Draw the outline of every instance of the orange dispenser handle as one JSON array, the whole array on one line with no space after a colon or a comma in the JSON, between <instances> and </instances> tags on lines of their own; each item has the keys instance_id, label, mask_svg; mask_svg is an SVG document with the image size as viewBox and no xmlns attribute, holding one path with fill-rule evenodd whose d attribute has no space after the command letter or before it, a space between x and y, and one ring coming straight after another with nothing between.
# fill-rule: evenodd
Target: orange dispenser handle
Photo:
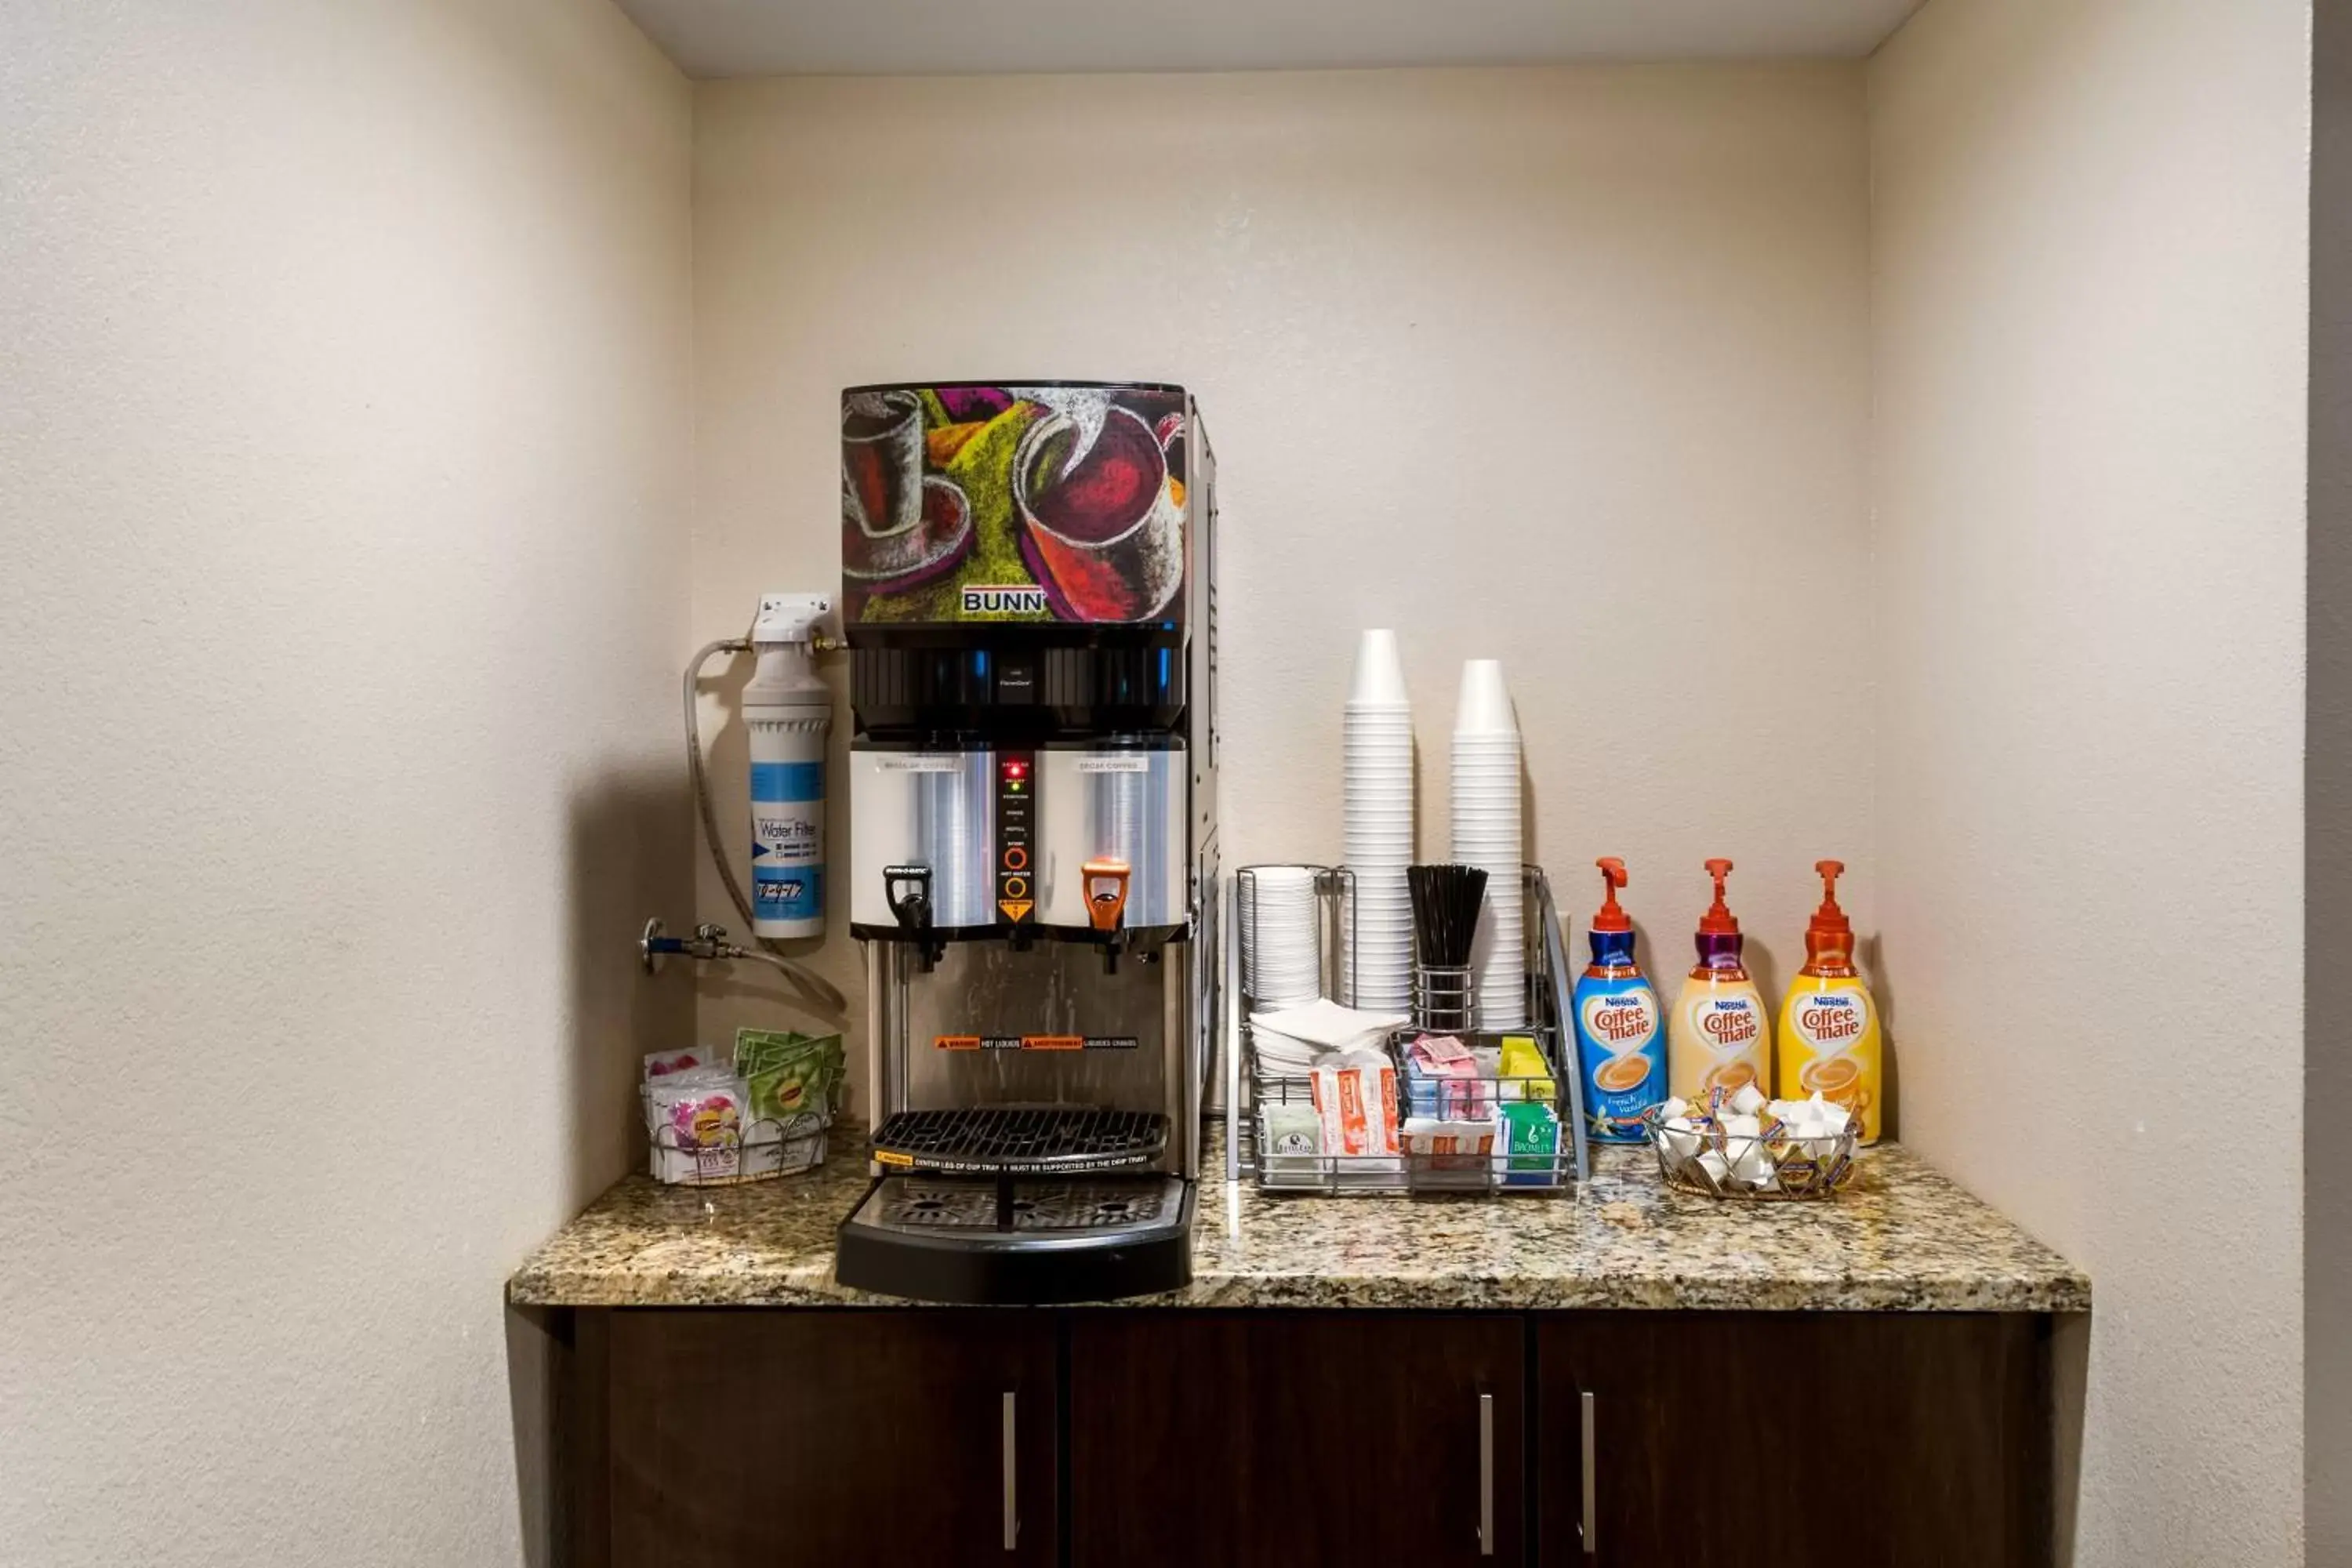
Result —
<instances>
[{"instance_id":1,"label":"orange dispenser handle","mask_svg":"<svg viewBox=\"0 0 2352 1568\"><path fill-rule=\"evenodd\" d=\"M1082 864L1083 887L1093 929L1103 932L1118 930L1127 898L1130 869L1127 862L1117 858L1090 859Z\"/></svg>"}]
</instances>

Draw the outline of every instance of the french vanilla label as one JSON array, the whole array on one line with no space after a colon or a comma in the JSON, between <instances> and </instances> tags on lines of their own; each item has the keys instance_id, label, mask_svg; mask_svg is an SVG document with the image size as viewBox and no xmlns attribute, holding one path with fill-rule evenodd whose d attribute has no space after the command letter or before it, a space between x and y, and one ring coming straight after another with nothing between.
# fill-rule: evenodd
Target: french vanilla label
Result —
<instances>
[{"instance_id":1,"label":"french vanilla label","mask_svg":"<svg viewBox=\"0 0 2352 1568\"><path fill-rule=\"evenodd\" d=\"M1662 1011L1653 986L1638 976L1606 978L1588 976L1578 984L1574 1005L1579 1065L1585 1087L1584 1107L1589 1136L1606 1142L1638 1142L1647 1138L1645 1119L1665 1097L1667 1078Z\"/></svg>"},{"instance_id":2,"label":"french vanilla label","mask_svg":"<svg viewBox=\"0 0 2352 1568\"><path fill-rule=\"evenodd\" d=\"M1586 1037L1613 1054L1645 1049L1657 1034L1660 1025L1654 994L1645 989L1589 994L1583 1001L1580 1015Z\"/></svg>"}]
</instances>

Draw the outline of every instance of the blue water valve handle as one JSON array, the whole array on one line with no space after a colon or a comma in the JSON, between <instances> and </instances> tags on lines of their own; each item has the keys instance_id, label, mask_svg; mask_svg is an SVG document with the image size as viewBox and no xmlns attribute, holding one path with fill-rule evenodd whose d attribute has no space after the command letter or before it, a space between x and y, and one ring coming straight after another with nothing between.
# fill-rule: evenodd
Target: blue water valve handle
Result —
<instances>
[{"instance_id":1,"label":"blue water valve handle","mask_svg":"<svg viewBox=\"0 0 2352 1568\"><path fill-rule=\"evenodd\" d=\"M686 940L667 935L664 923L657 916L646 921L639 942L642 967L648 974L659 973L661 959L666 956L685 954L688 951Z\"/></svg>"}]
</instances>

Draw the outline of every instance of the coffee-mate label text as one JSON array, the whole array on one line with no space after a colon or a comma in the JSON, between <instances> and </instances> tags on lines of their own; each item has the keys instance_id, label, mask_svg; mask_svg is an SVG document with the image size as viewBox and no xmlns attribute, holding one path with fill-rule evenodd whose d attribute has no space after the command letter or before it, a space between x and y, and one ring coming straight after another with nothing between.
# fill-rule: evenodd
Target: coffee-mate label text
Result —
<instances>
[{"instance_id":1,"label":"coffee-mate label text","mask_svg":"<svg viewBox=\"0 0 2352 1568\"><path fill-rule=\"evenodd\" d=\"M1643 1118L1665 1098L1665 1033L1660 1003L1649 980L1637 974L1612 978L1587 976L1578 980L1573 1001L1580 1071L1584 1080L1584 1103L1590 1136L1601 1142L1637 1142L1644 1140Z\"/></svg>"},{"instance_id":2,"label":"coffee-mate label text","mask_svg":"<svg viewBox=\"0 0 2352 1568\"><path fill-rule=\"evenodd\" d=\"M1670 1050L1670 1080L1675 1095L1699 1102L1716 1087L1733 1089L1753 1082L1760 1090L1769 1087L1770 1033L1763 1005L1750 981L1711 983L1693 980L1679 1000Z\"/></svg>"},{"instance_id":3,"label":"coffee-mate label text","mask_svg":"<svg viewBox=\"0 0 2352 1568\"><path fill-rule=\"evenodd\" d=\"M1868 988L1858 976L1800 976L1782 1010L1779 1094L1785 1099L1805 1099L1818 1092L1825 1099L1845 1105L1861 1121L1864 1142L1878 1138L1883 1116L1881 1028Z\"/></svg>"}]
</instances>

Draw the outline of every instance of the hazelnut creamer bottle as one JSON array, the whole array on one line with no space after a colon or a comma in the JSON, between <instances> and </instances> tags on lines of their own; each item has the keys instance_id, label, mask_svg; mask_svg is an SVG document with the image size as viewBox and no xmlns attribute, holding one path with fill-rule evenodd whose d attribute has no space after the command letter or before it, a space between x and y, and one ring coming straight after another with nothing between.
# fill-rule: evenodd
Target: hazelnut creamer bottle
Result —
<instances>
[{"instance_id":1,"label":"hazelnut creamer bottle","mask_svg":"<svg viewBox=\"0 0 2352 1568\"><path fill-rule=\"evenodd\" d=\"M1604 876L1604 901L1589 928L1591 962L1575 984L1571 1005L1589 1131L1594 1141L1637 1143L1647 1139L1644 1119L1665 1097L1665 1067L1659 999L1634 960L1635 933L1615 894L1629 880L1622 859L1602 857L1596 863Z\"/></svg>"},{"instance_id":2,"label":"hazelnut creamer bottle","mask_svg":"<svg viewBox=\"0 0 2352 1568\"><path fill-rule=\"evenodd\" d=\"M1725 881L1734 864L1719 858L1704 863L1714 882L1714 901L1699 921L1696 940L1698 961L1684 984L1669 1020L1669 1082L1674 1096L1701 1103L1718 1087L1729 1093L1752 1083L1762 1092L1771 1084L1771 1035L1769 1016L1758 989L1742 964L1743 936L1725 900Z\"/></svg>"},{"instance_id":3,"label":"hazelnut creamer bottle","mask_svg":"<svg viewBox=\"0 0 2352 1568\"><path fill-rule=\"evenodd\" d=\"M1860 1123L1859 1142L1873 1143L1880 1137L1883 1110L1881 1026L1873 996L1853 960L1853 941L1850 924L1835 899L1835 880L1844 868L1841 862L1822 859L1815 868L1823 879L1823 901L1811 918L1806 934L1807 961L1790 988L1780 1016L1779 1092L1783 1099L1806 1099L1815 1093L1845 1106Z\"/></svg>"}]
</instances>

